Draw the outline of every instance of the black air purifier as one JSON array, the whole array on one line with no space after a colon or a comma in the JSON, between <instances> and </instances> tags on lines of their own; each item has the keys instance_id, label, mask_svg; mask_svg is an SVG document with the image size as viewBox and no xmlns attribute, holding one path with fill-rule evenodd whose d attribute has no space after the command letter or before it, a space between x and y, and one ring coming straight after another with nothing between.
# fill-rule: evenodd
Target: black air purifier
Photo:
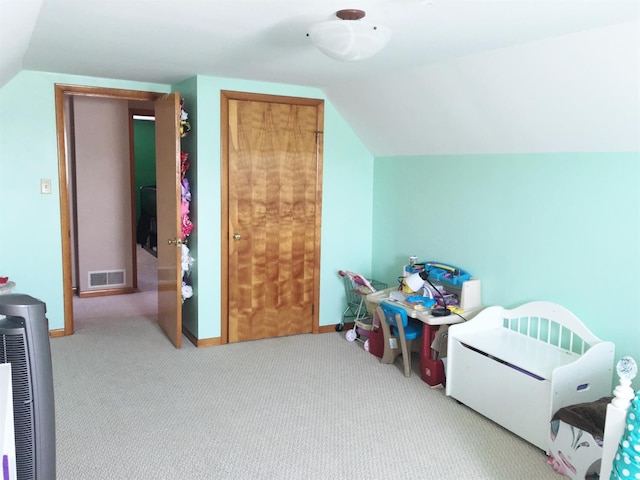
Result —
<instances>
[{"instance_id":1,"label":"black air purifier","mask_svg":"<svg viewBox=\"0 0 640 480\"><path fill-rule=\"evenodd\" d=\"M16 455L17 480L54 480L56 476L55 441L55 417L52 370L48 323L45 303L30 296L21 294L0 295L0 363L11 363Z\"/></svg>"}]
</instances>

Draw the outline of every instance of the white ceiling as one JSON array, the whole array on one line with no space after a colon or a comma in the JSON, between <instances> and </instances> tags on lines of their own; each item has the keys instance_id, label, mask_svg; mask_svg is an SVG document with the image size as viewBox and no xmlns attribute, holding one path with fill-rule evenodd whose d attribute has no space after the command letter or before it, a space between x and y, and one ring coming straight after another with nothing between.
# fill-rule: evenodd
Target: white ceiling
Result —
<instances>
[{"instance_id":1,"label":"white ceiling","mask_svg":"<svg viewBox=\"0 0 640 480\"><path fill-rule=\"evenodd\" d=\"M341 85L374 80L391 72L396 75L413 71L418 67L476 53L639 19L639 0L293 0L0 0L0 88L22 69L171 84L196 75L249 79L318 87L327 92L339 92ZM306 36L307 27L312 23L332 18L340 8L361 8L367 12L366 20L388 26L393 32L390 44L375 57L360 62L346 63L327 58L313 47ZM414 88L421 88L418 77Z\"/></svg>"}]
</instances>

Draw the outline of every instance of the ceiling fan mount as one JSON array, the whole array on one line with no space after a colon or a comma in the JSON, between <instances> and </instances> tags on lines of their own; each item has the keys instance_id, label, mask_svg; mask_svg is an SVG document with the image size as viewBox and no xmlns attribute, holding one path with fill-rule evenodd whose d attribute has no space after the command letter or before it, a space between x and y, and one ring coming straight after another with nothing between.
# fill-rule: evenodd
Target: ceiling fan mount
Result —
<instances>
[{"instance_id":1,"label":"ceiling fan mount","mask_svg":"<svg viewBox=\"0 0 640 480\"><path fill-rule=\"evenodd\" d=\"M337 17L343 20L357 20L361 19L365 17L365 11L357 9L344 9L336 12Z\"/></svg>"}]
</instances>

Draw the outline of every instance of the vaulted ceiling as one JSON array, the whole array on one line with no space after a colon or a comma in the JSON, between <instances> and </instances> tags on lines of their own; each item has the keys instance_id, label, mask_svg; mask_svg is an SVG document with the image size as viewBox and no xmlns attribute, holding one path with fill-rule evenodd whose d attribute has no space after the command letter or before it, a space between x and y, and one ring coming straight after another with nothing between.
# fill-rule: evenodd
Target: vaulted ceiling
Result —
<instances>
[{"instance_id":1,"label":"vaulted ceiling","mask_svg":"<svg viewBox=\"0 0 640 480\"><path fill-rule=\"evenodd\" d=\"M22 69L170 84L198 75L236 78L310 86L321 88L375 155L425 153L424 132L405 133L422 120L426 126L449 122L456 114L443 107L443 96L455 94L450 82L458 83L465 99L477 81L488 81L476 76L484 70L470 67L476 57L492 53L485 66L507 49L524 48L537 42L625 25L624 38L638 39L639 2L635 0L352 0L127 0L0 0L0 88ZM310 24L335 17L335 12L343 8L359 8L366 11L365 20L391 28L391 43L377 56L358 62L340 62L326 57L312 46L306 34ZM459 99L451 98L461 114L469 114ZM444 145L431 151L448 152ZM451 69L467 70L452 75ZM638 70L638 60L630 67ZM482 107L481 98L475 102Z\"/></svg>"}]
</instances>

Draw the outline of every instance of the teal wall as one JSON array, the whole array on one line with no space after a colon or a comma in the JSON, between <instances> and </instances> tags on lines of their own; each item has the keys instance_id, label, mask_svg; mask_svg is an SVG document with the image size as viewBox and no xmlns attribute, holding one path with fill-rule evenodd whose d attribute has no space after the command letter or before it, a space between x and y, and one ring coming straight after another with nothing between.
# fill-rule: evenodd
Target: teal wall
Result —
<instances>
[{"instance_id":1,"label":"teal wall","mask_svg":"<svg viewBox=\"0 0 640 480\"><path fill-rule=\"evenodd\" d=\"M375 276L393 282L409 255L416 254L421 260L437 260L451 263L467 270L482 281L483 304L511 307L531 300L546 300L558 303L573 311L598 337L615 342L618 356L631 355L640 360L640 155L636 153L562 153L396 157L376 158L374 172L373 263Z\"/></svg>"},{"instance_id":2,"label":"teal wall","mask_svg":"<svg viewBox=\"0 0 640 480\"><path fill-rule=\"evenodd\" d=\"M191 176L194 195L192 220L196 223L192 247L196 263L193 280L196 285L196 296L185 303L184 324L201 339L217 337L221 331L220 308L221 217L220 180L220 89L326 99L320 90L295 86L197 76L173 86L24 71L0 89L0 190L4 198L11 198L11 208L0 208L0 223L8 234L0 236L0 274L9 276L17 282L18 290L46 301L50 329L63 329L62 261L54 93L54 83L60 83L164 92L179 90L185 101L193 129L183 145L193 162ZM326 100L323 187L320 325L339 323L344 297L344 291L336 270L349 268L367 273L371 270L371 225L373 158L330 103ZM52 195L39 194L39 178L52 178Z\"/></svg>"}]
</instances>

